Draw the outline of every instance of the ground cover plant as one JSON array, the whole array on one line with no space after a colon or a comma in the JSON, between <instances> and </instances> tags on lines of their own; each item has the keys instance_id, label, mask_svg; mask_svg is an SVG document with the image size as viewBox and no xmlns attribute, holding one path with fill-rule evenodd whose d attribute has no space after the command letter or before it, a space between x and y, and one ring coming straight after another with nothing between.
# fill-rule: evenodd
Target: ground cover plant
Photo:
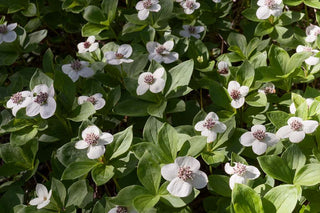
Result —
<instances>
[{"instance_id":1,"label":"ground cover plant","mask_svg":"<svg viewBox=\"0 0 320 213\"><path fill-rule=\"evenodd\" d=\"M0 210L7 213L56 212L64 213L79 212L108 213L161 212L179 213L194 212L267 212L319 212L320 184L320 93L319 89L320 55L320 1L313 0L121 0L0 0L0 159Z\"/></svg>"}]
</instances>

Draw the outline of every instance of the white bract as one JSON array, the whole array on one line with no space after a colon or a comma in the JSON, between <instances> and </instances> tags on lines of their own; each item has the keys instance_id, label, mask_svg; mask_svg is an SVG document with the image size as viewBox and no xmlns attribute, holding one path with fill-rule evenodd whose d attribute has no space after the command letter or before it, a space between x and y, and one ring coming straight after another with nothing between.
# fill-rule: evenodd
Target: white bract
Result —
<instances>
[{"instance_id":1,"label":"white bract","mask_svg":"<svg viewBox=\"0 0 320 213\"><path fill-rule=\"evenodd\" d=\"M105 152L105 144L109 144L113 141L113 137L110 133L102 132L100 130L97 126L93 125L88 127L82 131L82 140L78 141L75 145L75 148L80 149L84 149L88 148L87 153L88 158L91 159L96 159L103 155Z\"/></svg>"},{"instance_id":2,"label":"white bract","mask_svg":"<svg viewBox=\"0 0 320 213\"><path fill-rule=\"evenodd\" d=\"M123 63L130 63L134 61L135 60L129 59L127 59L131 56L132 52L133 51L131 46L127 44L122 44L124 45L120 45L117 51L107 51L104 55L108 64L115 65L119 65Z\"/></svg>"},{"instance_id":3,"label":"white bract","mask_svg":"<svg viewBox=\"0 0 320 213\"><path fill-rule=\"evenodd\" d=\"M183 156L185 157L180 157L176 158L174 163L168 164L161 168L161 173L164 179L170 182L167 188L170 194L179 197L186 197L191 194L193 187L199 189L203 188L207 185L208 181L208 177L204 172L200 171L200 162L196 159L192 157L188 156Z\"/></svg>"},{"instance_id":4,"label":"white bract","mask_svg":"<svg viewBox=\"0 0 320 213\"><path fill-rule=\"evenodd\" d=\"M230 96L233 100L231 102L231 106L236 109L242 107L245 101L245 99L244 97L248 94L249 90L250 89L246 86L240 86L240 84L236 81L230 81L228 85L228 92Z\"/></svg>"},{"instance_id":5,"label":"white bract","mask_svg":"<svg viewBox=\"0 0 320 213\"><path fill-rule=\"evenodd\" d=\"M92 77L94 74L94 72L92 68L88 67L89 65L89 63L85 61L73 60L70 64L66 64L62 66L62 71L70 77L73 82L76 82L79 78L79 76L86 78Z\"/></svg>"},{"instance_id":6,"label":"white bract","mask_svg":"<svg viewBox=\"0 0 320 213\"><path fill-rule=\"evenodd\" d=\"M296 110L296 107L294 103L292 103L289 108L291 114L295 114ZM311 98L307 98L306 101L306 103L308 107L309 109L310 107L314 101L315 100Z\"/></svg>"},{"instance_id":7,"label":"white bract","mask_svg":"<svg viewBox=\"0 0 320 213\"><path fill-rule=\"evenodd\" d=\"M167 41L162 45L157 42L151 42L153 41L148 42L146 46L149 53L149 61L154 60L159 63L161 63L163 62L167 64L175 61L178 60L179 54L175 52L169 52L173 49L174 43L174 42L170 40L171 41Z\"/></svg>"},{"instance_id":8,"label":"white bract","mask_svg":"<svg viewBox=\"0 0 320 213\"><path fill-rule=\"evenodd\" d=\"M78 52L81 53L88 52L92 52L96 50L99 46L98 42L95 42L95 36L89 36L87 40L85 42L81 42L77 45L78 49Z\"/></svg>"},{"instance_id":9,"label":"white bract","mask_svg":"<svg viewBox=\"0 0 320 213\"><path fill-rule=\"evenodd\" d=\"M55 92L52 84L49 88L48 86L44 84L40 84L40 85L35 86L31 93L33 94L32 100L29 103L26 108L26 115L31 116L35 116L40 113L40 116L44 119L46 119L54 115L56 108L56 102L54 98L54 96Z\"/></svg>"},{"instance_id":10,"label":"white bract","mask_svg":"<svg viewBox=\"0 0 320 213\"><path fill-rule=\"evenodd\" d=\"M220 3L222 1L220 0L211 0L215 3Z\"/></svg>"},{"instance_id":11,"label":"white bract","mask_svg":"<svg viewBox=\"0 0 320 213\"><path fill-rule=\"evenodd\" d=\"M148 72L141 73L138 79L138 86L136 90L137 95L142 95L148 91L146 90L150 90L153 93L158 93L162 91L164 89L165 85L165 80L162 79L163 74L165 73L165 69L163 68L158 68L154 73Z\"/></svg>"},{"instance_id":12,"label":"white bract","mask_svg":"<svg viewBox=\"0 0 320 213\"><path fill-rule=\"evenodd\" d=\"M200 34L198 34L204 31L204 27L202 26L197 26L183 25L183 29L185 30L181 30L179 34L184 37L189 38L192 36L196 38L197 39L201 38L200 37Z\"/></svg>"},{"instance_id":13,"label":"white bract","mask_svg":"<svg viewBox=\"0 0 320 213\"><path fill-rule=\"evenodd\" d=\"M257 11L256 10L256 15L258 19L266 19L270 17L272 15L276 17L276 16L280 16L282 14L283 4L282 5L282 0L258 0L257 4L258 4L259 7Z\"/></svg>"},{"instance_id":14,"label":"white bract","mask_svg":"<svg viewBox=\"0 0 320 213\"><path fill-rule=\"evenodd\" d=\"M17 111L22 108L26 107L32 100L32 93L29 91L20 91L22 92L18 92L11 96L11 98L7 101L6 106L8 108L12 108L12 113L15 117L17 112Z\"/></svg>"},{"instance_id":15,"label":"white bract","mask_svg":"<svg viewBox=\"0 0 320 213\"><path fill-rule=\"evenodd\" d=\"M292 117L287 120L288 125L282 127L277 131L276 135L281 138L289 138L289 140L293 143L298 143L302 141L305 137L305 134L310 134L314 132L317 128L318 126L318 122L313 120L307 120L303 121L301 118L297 117Z\"/></svg>"},{"instance_id":16,"label":"white bract","mask_svg":"<svg viewBox=\"0 0 320 213\"><path fill-rule=\"evenodd\" d=\"M180 3L184 10L185 14L191 14L197 9L200 7L200 3L196 2L196 0L185 0L187 1L183 1Z\"/></svg>"},{"instance_id":17,"label":"white bract","mask_svg":"<svg viewBox=\"0 0 320 213\"><path fill-rule=\"evenodd\" d=\"M276 92L275 87L275 85L273 83L269 82L264 84L263 85L258 91L258 92L268 94L272 94Z\"/></svg>"},{"instance_id":18,"label":"white bract","mask_svg":"<svg viewBox=\"0 0 320 213\"><path fill-rule=\"evenodd\" d=\"M227 62L223 61L220 61L218 64L218 68L217 72L221 75L224 76L228 76L230 74L229 70L229 66Z\"/></svg>"},{"instance_id":19,"label":"white bract","mask_svg":"<svg viewBox=\"0 0 320 213\"><path fill-rule=\"evenodd\" d=\"M137 213L137 211L131 208L130 208L123 206L116 206L116 207L109 210L108 213Z\"/></svg>"},{"instance_id":20,"label":"white bract","mask_svg":"<svg viewBox=\"0 0 320 213\"><path fill-rule=\"evenodd\" d=\"M85 102L91 102L93 105L96 111L97 110L102 109L105 105L105 99L104 99L102 94L101 93L97 93L91 96L79 96L78 99L78 104L80 105L84 103Z\"/></svg>"},{"instance_id":21,"label":"white bract","mask_svg":"<svg viewBox=\"0 0 320 213\"><path fill-rule=\"evenodd\" d=\"M36 193L38 197L33 199L28 203L31 205L37 205L37 209L40 209L46 206L50 203L50 199L52 194L52 190L51 190L48 192L47 188L42 184L37 184L36 187Z\"/></svg>"},{"instance_id":22,"label":"white bract","mask_svg":"<svg viewBox=\"0 0 320 213\"><path fill-rule=\"evenodd\" d=\"M296 51L297 53L302 52L310 52L313 54L310 57L305 60L305 64L306 63L309 65L315 65L319 63L320 58L316 57L313 56L319 52L318 50L315 50L310 47L299 45L298 46L296 49Z\"/></svg>"},{"instance_id":23,"label":"white bract","mask_svg":"<svg viewBox=\"0 0 320 213\"><path fill-rule=\"evenodd\" d=\"M219 121L219 118L216 113L212 112L210 112L203 121L199 121L195 126L195 130L200 131L202 136L206 136L207 138L207 143L210 143L216 140L217 136L217 133L221 133L225 132L227 128L225 124Z\"/></svg>"},{"instance_id":24,"label":"white bract","mask_svg":"<svg viewBox=\"0 0 320 213\"><path fill-rule=\"evenodd\" d=\"M306 28L306 33L307 37L306 37L305 41L310 43L315 41L317 38L317 37L320 33L320 28L319 26L313 25L312 24Z\"/></svg>"},{"instance_id":25,"label":"white bract","mask_svg":"<svg viewBox=\"0 0 320 213\"><path fill-rule=\"evenodd\" d=\"M138 14L138 18L141 20L145 20L149 16L149 12L159 12L161 8L161 5L159 4L159 0L142 0L137 3L135 8L139 11Z\"/></svg>"},{"instance_id":26,"label":"white bract","mask_svg":"<svg viewBox=\"0 0 320 213\"><path fill-rule=\"evenodd\" d=\"M16 32L12 30L14 30L17 26L17 23L13 23L8 25L4 24L0 25L0 44L4 42L9 43L10 43L16 40L17 36Z\"/></svg>"},{"instance_id":27,"label":"white bract","mask_svg":"<svg viewBox=\"0 0 320 213\"><path fill-rule=\"evenodd\" d=\"M246 184L248 180L252 180L257 178L260 176L260 172L256 167L248 165L245 165L241 163L237 162L235 162L235 166L233 167L228 163L226 163L224 168L226 173L233 176L230 177L229 184L230 188L233 189L236 182L237 183L242 184Z\"/></svg>"},{"instance_id":28,"label":"white bract","mask_svg":"<svg viewBox=\"0 0 320 213\"><path fill-rule=\"evenodd\" d=\"M265 153L268 146L272 146L276 144L280 140L275 134L267 132L265 126L261 125L255 125L251 127L251 132L247 132L243 134L242 135L239 140L242 145L248 147L252 146L252 151L258 155Z\"/></svg>"}]
</instances>

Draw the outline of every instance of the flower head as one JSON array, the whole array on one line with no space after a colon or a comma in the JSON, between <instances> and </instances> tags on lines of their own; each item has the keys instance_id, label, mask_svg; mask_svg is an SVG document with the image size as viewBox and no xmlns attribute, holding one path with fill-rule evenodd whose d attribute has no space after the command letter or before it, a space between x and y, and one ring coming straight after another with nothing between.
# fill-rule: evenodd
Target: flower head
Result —
<instances>
[{"instance_id":1,"label":"flower head","mask_svg":"<svg viewBox=\"0 0 320 213\"><path fill-rule=\"evenodd\" d=\"M168 164L161 168L161 173L164 179L171 182L167 187L167 190L173 195L179 197L186 197L191 194L193 186L198 189L204 188L207 185L208 181L207 175L203 172L199 170L200 168L200 164L198 160L192 157L188 156L183 156L185 157L180 157L176 158L174 163Z\"/></svg>"},{"instance_id":2,"label":"flower head","mask_svg":"<svg viewBox=\"0 0 320 213\"><path fill-rule=\"evenodd\" d=\"M33 94L32 100L29 103L26 108L26 114L31 117L36 115L40 113L40 116L44 119L46 119L50 117L55 113L56 107L56 102L54 98L54 93L55 95L54 89L52 84L49 88L48 86L44 84L40 84L40 85L35 86L31 93Z\"/></svg>"},{"instance_id":3,"label":"flower head","mask_svg":"<svg viewBox=\"0 0 320 213\"><path fill-rule=\"evenodd\" d=\"M141 0L143 1L139 1L136 5L136 9L140 12L138 12L138 18L141 20L145 20L149 16L149 12L159 12L161 8L161 5L159 4L159 0Z\"/></svg>"},{"instance_id":4,"label":"flower head","mask_svg":"<svg viewBox=\"0 0 320 213\"><path fill-rule=\"evenodd\" d=\"M29 91L21 91L23 92L18 92L12 95L10 99L8 100L6 104L7 108L12 108L12 113L15 117L17 112L17 111L22 108L26 107L32 100L32 93Z\"/></svg>"},{"instance_id":5,"label":"flower head","mask_svg":"<svg viewBox=\"0 0 320 213\"><path fill-rule=\"evenodd\" d=\"M305 134L310 134L314 132L317 128L318 126L318 122L313 120L307 120L303 121L301 118L297 117L292 117L287 120L288 126L284 126L279 129L276 134L279 138L289 138L289 140L293 143L298 143L302 141L305 137Z\"/></svg>"},{"instance_id":6,"label":"flower head","mask_svg":"<svg viewBox=\"0 0 320 213\"><path fill-rule=\"evenodd\" d=\"M224 168L226 173L230 175L232 175L229 181L229 185L231 189L233 189L236 182L237 183L242 184L246 184L247 182L247 180L252 180L257 178L260 176L260 172L256 167L248 165L245 165L241 163L237 162L235 162L235 166L232 167L229 163L226 163Z\"/></svg>"},{"instance_id":7,"label":"flower head","mask_svg":"<svg viewBox=\"0 0 320 213\"><path fill-rule=\"evenodd\" d=\"M48 192L47 188L42 184L37 184L36 187L36 193L38 197L33 199L28 203L31 205L37 205L37 209L40 209L46 206L50 203L50 199L52 194L52 190L51 190Z\"/></svg>"},{"instance_id":8,"label":"flower head","mask_svg":"<svg viewBox=\"0 0 320 213\"><path fill-rule=\"evenodd\" d=\"M200 34L198 34L204 31L204 27L202 26L195 26L187 25L183 25L183 29L185 30L181 30L179 34L184 37L189 38L192 36L197 39L201 38L200 37Z\"/></svg>"},{"instance_id":9,"label":"flower head","mask_svg":"<svg viewBox=\"0 0 320 213\"><path fill-rule=\"evenodd\" d=\"M230 96L233 100L231 102L232 107L237 109L244 105L245 99L244 97L248 94L249 90L250 89L246 86L240 86L240 84L236 81L230 81L228 85L228 92Z\"/></svg>"},{"instance_id":10,"label":"flower head","mask_svg":"<svg viewBox=\"0 0 320 213\"><path fill-rule=\"evenodd\" d=\"M313 56L319 52L318 50L315 50L310 47L299 45L298 46L296 49L296 51L297 53L302 52L310 52L313 54L310 57L305 60L305 64L306 63L309 65L315 65L319 63L320 58Z\"/></svg>"},{"instance_id":11,"label":"flower head","mask_svg":"<svg viewBox=\"0 0 320 213\"><path fill-rule=\"evenodd\" d=\"M263 85L258 91L258 92L268 94L272 94L276 92L275 87L275 85L273 83L269 82L264 84Z\"/></svg>"},{"instance_id":12,"label":"flower head","mask_svg":"<svg viewBox=\"0 0 320 213\"><path fill-rule=\"evenodd\" d=\"M175 52L169 52L173 49L174 43L174 42L170 40L171 41L167 41L162 45L157 42L148 42L146 46L149 53L149 61L154 60L159 63L165 62L163 63L167 64L171 63L177 60L179 56L179 54Z\"/></svg>"},{"instance_id":13,"label":"flower head","mask_svg":"<svg viewBox=\"0 0 320 213\"><path fill-rule=\"evenodd\" d=\"M14 30L17 26L17 23L13 23L8 25L4 24L1 24L0 27L0 44L4 42L9 43L10 43L16 40L17 36L16 32L12 30Z\"/></svg>"},{"instance_id":14,"label":"flower head","mask_svg":"<svg viewBox=\"0 0 320 213\"><path fill-rule=\"evenodd\" d=\"M218 64L218 68L217 72L221 75L224 76L228 76L230 73L229 67L228 63L224 61L220 61Z\"/></svg>"},{"instance_id":15,"label":"flower head","mask_svg":"<svg viewBox=\"0 0 320 213\"><path fill-rule=\"evenodd\" d=\"M265 126L261 125L255 125L251 128L251 132L247 132L243 134L242 135L239 140L242 145L247 147L252 146L252 151L258 155L265 153L268 146L272 146L274 145L280 140L275 134L267 132Z\"/></svg>"},{"instance_id":16,"label":"flower head","mask_svg":"<svg viewBox=\"0 0 320 213\"><path fill-rule=\"evenodd\" d=\"M116 206L116 207L109 210L108 213L137 213L137 211L132 208L130 208L123 206Z\"/></svg>"},{"instance_id":17,"label":"flower head","mask_svg":"<svg viewBox=\"0 0 320 213\"><path fill-rule=\"evenodd\" d=\"M312 24L306 28L306 33L307 37L306 37L305 41L310 43L315 41L316 40L318 35L320 35L320 27L315 25L312 25Z\"/></svg>"},{"instance_id":18,"label":"flower head","mask_svg":"<svg viewBox=\"0 0 320 213\"><path fill-rule=\"evenodd\" d=\"M258 0L257 4L258 4L259 7L257 11L256 10L256 15L258 19L266 19L270 17L271 15L276 16L281 16L283 7L282 0Z\"/></svg>"},{"instance_id":19,"label":"flower head","mask_svg":"<svg viewBox=\"0 0 320 213\"><path fill-rule=\"evenodd\" d=\"M161 78L165 72L165 69L163 68L158 68L154 73L148 72L141 73L138 79L138 86L136 91L137 93L137 95L142 95L148 91L146 90L150 90L153 93L158 93L162 91L164 89L165 85L165 80Z\"/></svg>"},{"instance_id":20,"label":"flower head","mask_svg":"<svg viewBox=\"0 0 320 213\"><path fill-rule=\"evenodd\" d=\"M66 64L62 66L62 71L70 77L73 82L76 82L79 78L79 76L86 78L92 77L94 74L94 72L92 68L88 67L89 65L89 63L85 61L73 60L70 64Z\"/></svg>"},{"instance_id":21,"label":"flower head","mask_svg":"<svg viewBox=\"0 0 320 213\"><path fill-rule=\"evenodd\" d=\"M105 152L105 144L109 144L113 141L113 137L110 133L102 132L100 130L97 126L93 125L88 127L82 131L82 140L78 141L75 145L75 148L80 149L84 149L88 148L87 153L88 158L91 159L96 159L103 155Z\"/></svg>"},{"instance_id":22,"label":"flower head","mask_svg":"<svg viewBox=\"0 0 320 213\"><path fill-rule=\"evenodd\" d=\"M94 52L97 48L98 50L99 45L96 41L95 43L95 36L89 36L87 40L85 42L81 42L77 45L78 49L79 54L80 53L89 52Z\"/></svg>"},{"instance_id":23,"label":"flower head","mask_svg":"<svg viewBox=\"0 0 320 213\"><path fill-rule=\"evenodd\" d=\"M296 110L296 107L294 103L292 103L289 108L291 114L295 114ZM310 107L314 101L314 99L312 98L307 98L306 101L307 107L310 108Z\"/></svg>"},{"instance_id":24,"label":"flower head","mask_svg":"<svg viewBox=\"0 0 320 213\"><path fill-rule=\"evenodd\" d=\"M106 52L104 56L105 56L106 59L108 64L115 65L119 65L123 63L130 63L134 61L131 59L127 59L131 56L132 52L132 48L131 46L127 44L123 44L122 46L121 44L116 52L110 51Z\"/></svg>"},{"instance_id":25,"label":"flower head","mask_svg":"<svg viewBox=\"0 0 320 213\"><path fill-rule=\"evenodd\" d=\"M200 3L196 2L196 0L185 0L187 1L183 1L180 3L184 10L185 14L189 14L188 15L193 13L194 11L200 7Z\"/></svg>"},{"instance_id":26,"label":"flower head","mask_svg":"<svg viewBox=\"0 0 320 213\"><path fill-rule=\"evenodd\" d=\"M102 109L105 105L106 102L105 101L102 94L101 93L97 93L91 96L82 96L78 97L78 104L80 105L84 103L85 102L91 102L93 105L96 111L97 110Z\"/></svg>"},{"instance_id":27,"label":"flower head","mask_svg":"<svg viewBox=\"0 0 320 213\"><path fill-rule=\"evenodd\" d=\"M212 112L210 112L203 121L199 121L195 126L195 130L200 131L202 136L206 136L207 138L207 143L210 143L216 140L217 136L217 133L221 133L225 132L227 128L225 124L219 121L219 118L216 113Z\"/></svg>"}]
</instances>

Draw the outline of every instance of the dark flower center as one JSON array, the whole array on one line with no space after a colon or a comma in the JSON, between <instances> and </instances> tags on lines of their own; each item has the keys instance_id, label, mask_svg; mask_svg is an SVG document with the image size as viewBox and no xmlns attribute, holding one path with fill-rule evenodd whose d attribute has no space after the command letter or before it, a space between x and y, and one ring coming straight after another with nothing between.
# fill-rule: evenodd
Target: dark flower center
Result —
<instances>
[{"instance_id":1,"label":"dark flower center","mask_svg":"<svg viewBox=\"0 0 320 213\"><path fill-rule=\"evenodd\" d=\"M90 133L86 135L85 139L84 139L86 143L90 145L94 145L97 144L98 140L99 140L99 136L93 133Z\"/></svg>"},{"instance_id":2,"label":"dark flower center","mask_svg":"<svg viewBox=\"0 0 320 213\"><path fill-rule=\"evenodd\" d=\"M235 167L233 167L234 173L240 175L238 176L243 176L246 171L246 167L245 165L240 163L236 163Z\"/></svg>"},{"instance_id":3,"label":"dark flower center","mask_svg":"<svg viewBox=\"0 0 320 213\"><path fill-rule=\"evenodd\" d=\"M120 53L116 53L115 55L117 59L121 59L125 56L124 55Z\"/></svg>"},{"instance_id":4,"label":"dark flower center","mask_svg":"<svg viewBox=\"0 0 320 213\"><path fill-rule=\"evenodd\" d=\"M48 97L48 93L44 92L45 93L41 92L35 97L37 98L33 101L35 102L41 105L42 105L46 104Z\"/></svg>"},{"instance_id":5,"label":"dark flower center","mask_svg":"<svg viewBox=\"0 0 320 213\"><path fill-rule=\"evenodd\" d=\"M151 0L148 0L143 2L143 6L145 9L149 9L152 5Z\"/></svg>"},{"instance_id":6,"label":"dark flower center","mask_svg":"<svg viewBox=\"0 0 320 213\"><path fill-rule=\"evenodd\" d=\"M71 62L71 68L76 71L77 71L81 70L82 66L82 65L79 60L75 60Z\"/></svg>"},{"instance_id":7,"label":"dark flower center","mask_svg":"<svg viewBox=\"0 0 320 213\"><path fill-rule=\"evenodd\" d=\"M209 130L213 129L213 128L215 124L215 123L212 118L208 118L210 119L207 119L203 125L203 127L207 128Z\"/></svg>"},{"instance_id":8,"label":"dark flower center","mask_svg":"<svg viewBox=\"0 0 320 213\"><path fill-rule=\"evenodd\" d=\"M154 79L153 75L146 75L144 78L144 82L150 85L154 83L155 79Z\"/></svg>"},{"instance_id":9,"label":"dark flower center","mask_svg":"<svg viewBox=\"0 0 320 213\"><path fill-rule=\"evenodd\" d=\"M291 129L293 129L295 131L300 131L302 129L303 125L302 123L296 120L295 120L291 123L290 127L291 125Z\"/></svg>"},{"instance_id":10,"label":"dark flower center","mask_svg":"<svg viewBox=\"0 0 320 213\"><path fill-rule=\"evenodd\" d=\"M25 99L22 97L22 93L20 92L18 92L12 96L11 99L14 104L19 104Z\"/></svg>"},{"instance_id":11,"label":"dark flower center","mask_svg":"<svg viewBox=\"0 0 320 213\"><path fill-rule=\"evenodd\" d=\"M163 54L163 52L167 49L163 46L161 45L156 48L156 52L159 54Z\"/></svg>"},{"instance_id":12,"label":"dark flower center","mask_svg":"<svg viewBox=\"0 0 320 213\"><path fill-rule=\"evenodd\" d=\"M178 173L178 177L183 180L185 181L191 179L193 179L192 175L192 171L191 171L189 166L185 167L180 167Z\"/></svg>"},{"instance_id":13,"label":"dark flower center","mask_svg":"<svg viewBox=\"0 0 320 213\"><path fill-rule=\"evenodd\" d=\"M222 69L218 69L218 73L221 74L225 74L223 75L228 74L229 71L228 68L224 68Z\"/></svg>"},{"instance_id":14,"label":"dark flower center","mask_svg":"<svg viewBox=\"0 0 320 213\"><path fill-rule=\"evenodd\" d=\"M84 41L84 46L86 49L90 47L91 45L91 43L87 41L85 43Z\"/></svg>"},{"instance_id":15,"label":"dark flower center","mask_svg":"<svg viewBox=\"0 0 320 213\"><path fill-rule=\"evenodd\" d=\"M7 33L8 31L7 26L5 25L0 25L0 33Z\"/></svg>"},{"instance_id":16,"label":"dark flower center","mask_svg":"<svg viewBox=\"0 0 320 213\"><path fill-rule=\"evenodd\" d=\"M274 88L270 87L266 87L264 90L265 94L272 94L276 92Z\"/></svg>"},{"instance_id":17,"label":"dark flower center","mask_svg":"<svg viewBox=\"0 0 320 213\"><path fill-rule=\"evenodd\" d=\"M275 4L274 0L266 0L265 3L266 6L270 9L271 9L275 8Z\"/></svg>"},{"instance_id":18,"label":"dark flower center","mask_svg":"<svg viewBox=\"0 0 320 213\"><path fill-rule=\"evenodd\" d=\"M266 132L262 130L258 130L252 133L254 137L260 141L264 139L266 135L265 133Z\"/></svg>"},{"instance_id":19,"label":"dark flower center","mask_svg":"<svg viewBox=\"0 0 320 213\"><path fill-rule=\"evenodd\" d=\"M190 9L193 9L194 5L195 4L191 1L189 1L187 0L186 3L186 7Z\"/></svg>"},{"instance_id":20,"label":"dark flower center","mask_svg":"<svg viewBox=\"0 0 320 213\"><path fill-rule=\"evenodd\" d=\"M188 31L189 29L190 34L195 34L196 30L197 29L193 26L189 26Z\"/></svg>"},{"instance_id":21,"label":"dark flower center","mask_svg":"<svg viewBox=\"0 0 320 213\"><path fill-rule=\"evenodd\" d=\"M231 94L229 95L233 98L232 99L236 100L240 99L241 95L239 90L232 90Z\"/></svg>"},{"instance_id":22,"label":"dark flower center","mask_svg":"<svg viewBox=\"0 0 320 213\"><path fill-rule=\"evenodd\" d=\"M91 97L88 97L86 101L89 102L90 102L94 105L97 101L93 96L89 96Z\"/></svg>"}]
</instances>

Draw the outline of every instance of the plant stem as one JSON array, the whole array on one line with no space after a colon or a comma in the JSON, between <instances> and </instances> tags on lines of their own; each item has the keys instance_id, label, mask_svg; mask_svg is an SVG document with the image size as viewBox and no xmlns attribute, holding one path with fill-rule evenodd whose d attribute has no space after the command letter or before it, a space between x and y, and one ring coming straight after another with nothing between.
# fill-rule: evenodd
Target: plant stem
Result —
<instances>
[{"instance_id":1,"label":"plant stem","mask_svg":"<svg viewBox=\"0 0 320 213\"><path fill-rule=\"evenodd\" d=\"M115 184L117 191L120 191L121 188L119 184L116 179L117 178L113 178L113 180Z\"/></svg>"}]
</instances>

